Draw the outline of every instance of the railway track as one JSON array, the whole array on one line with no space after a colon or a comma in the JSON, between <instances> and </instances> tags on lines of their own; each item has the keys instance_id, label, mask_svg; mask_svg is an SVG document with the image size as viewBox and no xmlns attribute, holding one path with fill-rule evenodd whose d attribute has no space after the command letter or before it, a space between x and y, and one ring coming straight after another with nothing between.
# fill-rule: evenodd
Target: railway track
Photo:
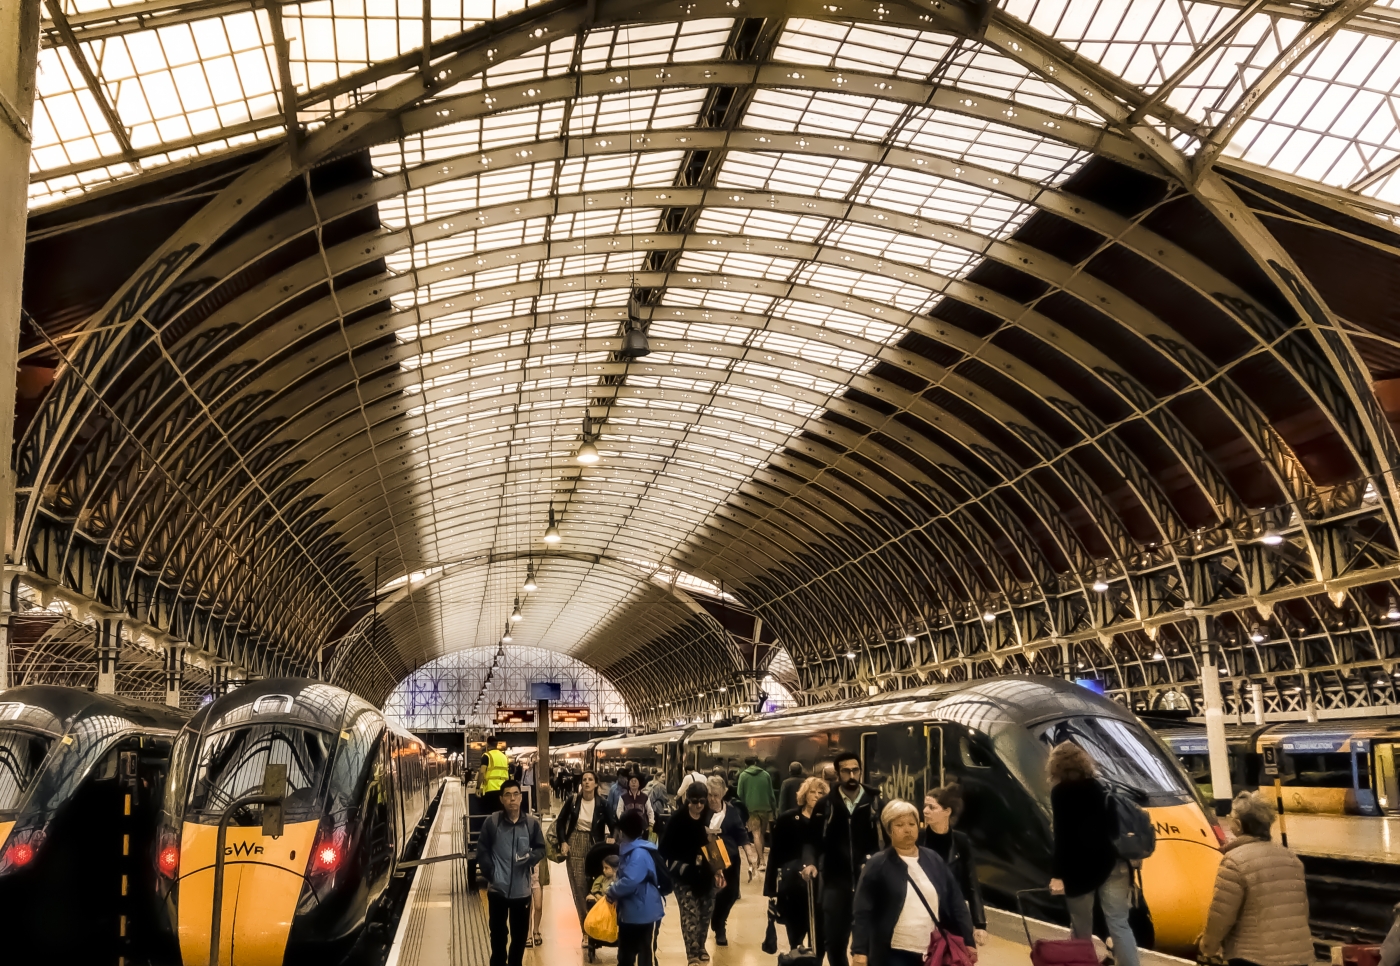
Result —
<instances>
[{"instance_id":1,"label":"railway track","mask_svg":"<svg viewBox=\"0 0 1400 966\"><path fill-rule=\"evenodd\" d=\"M1306 871L1312 932L1317 939L1355 943L1378 943L1383 939L1393 920L1395 906L1400 900L1400 864L1377 863L1318 856L1300 855Z\"/></svg>"}]
</instances>

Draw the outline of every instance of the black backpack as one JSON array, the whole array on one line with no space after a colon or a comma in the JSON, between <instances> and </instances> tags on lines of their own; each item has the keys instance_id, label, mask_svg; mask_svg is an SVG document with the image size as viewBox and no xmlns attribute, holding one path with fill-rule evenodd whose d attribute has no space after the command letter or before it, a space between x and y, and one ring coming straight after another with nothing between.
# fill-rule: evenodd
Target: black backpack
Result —
<instances>
[{"instance_id":1,"label":"black backpack","mask_svg":"<svg viewBox=\"0 0 1400 966\"><path fill-rule=\"evenodd\" d=\"M674 882L664 862L655 849L649 851L655 871L658 890L663 898L674 893Z\"/></svg>"},{"instance_id":2,"label":"black backpack","mask_svg":"<svg viewBox=\"0 0 1400 966\"><path fill-rule=\"evenodd\" d=\"M1112 841L1118 856L1136 867L1155 851L1156 837L1155 825L1142 806L1146 801L1146 796L1141 791L1124 786L1105 784L1105 796L1106 808L1115 820L1116 831Z\"/></svg>"}]
</instances>

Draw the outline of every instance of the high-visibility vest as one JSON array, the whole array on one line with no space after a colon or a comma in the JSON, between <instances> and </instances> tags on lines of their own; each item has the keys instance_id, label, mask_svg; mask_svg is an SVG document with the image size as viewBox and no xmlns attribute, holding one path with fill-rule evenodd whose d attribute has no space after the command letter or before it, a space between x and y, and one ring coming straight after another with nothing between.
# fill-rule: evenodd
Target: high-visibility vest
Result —
<instances>
[{"instance_id":1,"label":"high-visibility vest","mask_svg":"<svg viewBox=\"0 0 1400 966\"><path fill-rule=\"evenodd\" d=\"M503 783L509 776L508 760L503 752L493 749L486 754L487 764L483 769L481 789L482 793L487 793L499 791Z\"/></svg>"}]
</instances>

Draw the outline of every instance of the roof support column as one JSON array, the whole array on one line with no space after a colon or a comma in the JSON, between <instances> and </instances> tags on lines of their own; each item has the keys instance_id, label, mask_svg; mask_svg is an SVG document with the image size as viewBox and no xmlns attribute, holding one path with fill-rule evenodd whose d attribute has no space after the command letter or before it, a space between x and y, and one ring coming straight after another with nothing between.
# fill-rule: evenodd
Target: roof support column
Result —
<instances>
[{"instance_id":1,"label":"roof support column","mask_svg":"<svg viewBox=\"0 0 1400 966\"><path fill-rule=\"evenodd\" d=\"M183 645L167 645L164 651L165 693L165 705L175 708L180 708L181 690L185 665L185 649Z\"/></svg>"},{"instance_id":2,"label":"roof support column","mask_svg":"<svg viewBox=\"0 0 1400 966\"><path fill-rule=\"evenodd\" d=\"M97 632L97 643L96 652L97 674L96 694L116 694L116 670L120 653L121 641L121 621L116 622L115 636L113 632L113 622L109 619L103 619L99 625Z\"/></svg>"},{"instance_id":3,"label":"roof support column","mask_svg":"<svg viewBox=\"0 0 1400 966\"><path fill-rule=\"evenodd\" d=\"M0 512L5 562L13 562L15 479L11 465L23 271L27 220L27 200L33 107L41 19L40 0L0 0L0 455ZM7 661L0 661L0 688L8 685ZM8 611L8 595L4 595L0 608ZM0 649L8 652L8 634Z\"/></svg>"}]
</instances>

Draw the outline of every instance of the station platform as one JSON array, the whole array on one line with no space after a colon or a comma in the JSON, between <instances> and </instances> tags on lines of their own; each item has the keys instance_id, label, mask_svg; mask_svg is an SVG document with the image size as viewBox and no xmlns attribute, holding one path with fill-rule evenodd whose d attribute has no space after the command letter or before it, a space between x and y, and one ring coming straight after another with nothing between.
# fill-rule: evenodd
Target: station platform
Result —
<instances>
[{"instance_id":1,"label":"station platform","mask_svg":"<svg viewBox=\"0 0 1400 966\"><path fill-rule=\"evenodd\" d=\"M1296 853L1360 861L1400 864L1400 817L1391 817L1295 814L1289 813L1285 817L1289 848ZM1274 838L1278 838L1277 824L1274 829Z\"/></svg>"},{"instance_id":2,"label":"station platform","mask_svg":"<svg viewBox=\"0 0 1400 966\"><path fill-rule=\"evenodd\" d=\"M465 860L453 860L419 867L385 966L485 966L489 961L489 938L483 893L467 890ZM525 966L587 966L586 952L563 865L551 866L551 883L545 888L541 930L544 945L525 950ZM753 882L741 880L742 897L730 915L727 947L716 946L712 935L709 944L710 966L773 966L777 957L762 952L761 944L766 926L767 902L761 894L761 877L756 873ZM990 942L979 950L979 966L1029 966L1029 951L1019 915L988 909ZM423 853L423 858L463 851L461 820L464 808L461 784L454 780L448 784ZM668 900L657 948L657 966L687 966L675 901ZM1030 927L1032 938L1065 938L1065 928L1032 920ZM1183 966L1187 961L1144 951L1143 966ZM604 948L597 951L597 963L616 963L616 949ZM787 950L785 931L779 926L779 951Z\"/></svg>"}]
</instances>

